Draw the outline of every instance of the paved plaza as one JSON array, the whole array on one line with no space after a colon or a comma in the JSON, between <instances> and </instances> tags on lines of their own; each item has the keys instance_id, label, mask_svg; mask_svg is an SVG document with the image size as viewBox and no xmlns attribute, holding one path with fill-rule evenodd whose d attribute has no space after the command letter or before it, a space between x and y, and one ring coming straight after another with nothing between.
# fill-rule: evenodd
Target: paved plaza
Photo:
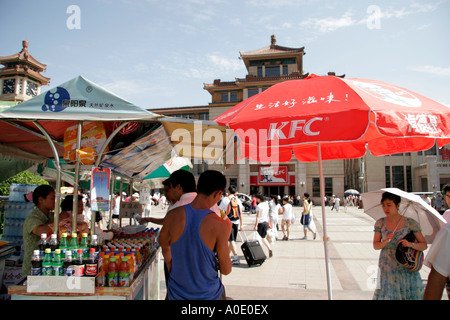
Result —
<instances>
[{"instance_id":1,"label":"paved plaza","mask_svg":"<svg viewBox=\"0 0 450 320\"><path fill-rule=\"evenodd\" d=\"M248 267L240 248L242 241L238 241L237 245L241 263L233 266L232 272L228 275L222 277L228 297L235 300L313 300L328 299L324 244L322 240L323 230L322 212L320 205L313 208L314 219L318 232L316 240L312 240L312 235L309 231L307 240L300 240L303 236L303 226L299 224L298 219L291 229L291 239L287 241L277 241L272 247L274 255L259 266ZM372 299L375 286L379 251L375 251L372 246L374 220L357 207L341 208L339 212L331 211L331 207L326 207L327 233L330 238L328 245L332 294L332 300L368 300ZM255 215L244 214L244 229L249 239L253 239L253 228L255 221ZM166 290L164 275L161 267L161 298L165 298ZM153 207L152 216L159 217L164 216L165 210ZM424 266L420 272L425 284L428 277L429 268ZM298 218L301 214L301 207L294 207L294 212ZM281 240L282 234L281 229L278 233ZM442 299L448 299L445 294Z\"/></svg>"}]
</instances>

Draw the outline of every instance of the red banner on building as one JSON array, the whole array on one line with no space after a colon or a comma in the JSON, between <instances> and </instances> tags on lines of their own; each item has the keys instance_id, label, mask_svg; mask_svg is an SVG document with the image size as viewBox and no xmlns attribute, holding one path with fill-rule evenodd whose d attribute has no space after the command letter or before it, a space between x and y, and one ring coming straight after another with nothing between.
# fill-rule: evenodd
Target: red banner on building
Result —
<instances>
[{"instance_id":1,"label":"red banner on building","mask_svg":"<svg viewBox=\"0 0 450 320\"><path fill-rule=\"evenodd\" d=\"M289 171L287 165L282 165L278 166L259 166L258 185L290 185L289 178Z\"/></svg>"}]
</instances>

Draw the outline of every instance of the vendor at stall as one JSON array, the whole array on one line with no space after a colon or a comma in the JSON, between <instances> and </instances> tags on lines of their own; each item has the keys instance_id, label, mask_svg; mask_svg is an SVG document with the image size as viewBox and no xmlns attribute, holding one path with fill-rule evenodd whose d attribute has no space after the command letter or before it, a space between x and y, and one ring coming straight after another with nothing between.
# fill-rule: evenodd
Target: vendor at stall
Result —
<instances>
[{"instance_id":1,"label":"vendor at stall","mask_svg":"<svg viewBox=\"0 0 450 320\"><path fill-rule=\"evenodd\" d=\"M23 234L24 256L22 270L22 276L25 277L31 274L31 260L33 251L38 249L39 240L42 233L48 234L52 232L52 228L54 216L53 211L55 207L55 191L51 185L41 185L34 190L32 199L35 205L35 207L25 220L23 227ZM68 213L61 213L59 217L60 220L64 219L68 217Z\"/></svg>"},{"instance_id":2,"label":"vendor at stall","mask_svg":"<svg viewBox=\"0 0 450 320\"><path fill-rule=\"evenodd\" d=\"M68 212L68 218L60 221L59 228L58 230L61 232L71 233L72 221L72 212L74 195L67 195L61 203L61 209L62 213ZM78 200L77 210L78 208L77 217L77 228L76 232L79 237L84 233L90 233L90 227L89 218L84 213L84 206L83 199L79 195ZM98 235L99 244L105 240L112 240L113 236L113 232L109 231L105 231L98 227L99 226L94 226L94 234ZM101 220L101 213L97 210L95 219L97 223L99 217Z\"/></svg>"}]
</instances>

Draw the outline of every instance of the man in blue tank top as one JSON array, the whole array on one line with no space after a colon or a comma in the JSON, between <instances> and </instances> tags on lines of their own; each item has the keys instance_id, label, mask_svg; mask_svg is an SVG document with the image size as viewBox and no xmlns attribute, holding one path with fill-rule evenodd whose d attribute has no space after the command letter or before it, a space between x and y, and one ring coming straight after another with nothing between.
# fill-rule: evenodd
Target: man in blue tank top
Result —
<instances>
[{"instance_id":1,"label":"man in blue tank top","mask_svg":"<svg viewBox=\"0 0 450 320\"><path fill-rule=\"evenodd\" d=\"M212 170L208 170L200 175L197 186L197 195L192 203L174 209L168 212L164 219L164 223L159 236L159 243L162 248L163 255L170 274L167 285L168 300L216 300L225 298L224 288L216 270L220 270L221 274L226 275L231 272L231 261L229 256L228 239L231 229L231 222L227 219L223 219L209 209L220 200L226 185L226 179L222 173Z\"/></svg>"}]
</instances>

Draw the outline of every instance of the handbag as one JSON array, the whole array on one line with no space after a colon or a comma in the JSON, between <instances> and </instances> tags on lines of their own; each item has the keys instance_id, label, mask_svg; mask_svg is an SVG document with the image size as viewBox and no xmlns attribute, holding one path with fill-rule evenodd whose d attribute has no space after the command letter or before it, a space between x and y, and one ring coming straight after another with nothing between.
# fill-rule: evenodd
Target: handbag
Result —
<instances>
[{"instance_id":1,"label":"handbag","mask_svg":"<svg viewBox=\"0 0 450 320\"><path fill-rule=\"evenodd\" d=\"M409 247L405 247L401 242L397 246L395 254L396 260L403 266L412 272L418 272L422 268L424 256L422 251L417 250ZM415 238L414 234L411 230L403 239L405 239L409 242L414 242Z\"/></svg>"},{"instance_id":2,"label":"handbag","mask_svg":"<svg viewBox=\"0 0 450 320\"><path fill-rule=\"evenodd\" d=\"M308 213L304 214L302 214L302 216L300 220L300 223L303 225L309 225L310 223L311 214L312 202L308 204Z\"/></svg>"},{"instance_id":3,"label":"handbag","mask_svg":"<svg viewBox=\"0 0 450 320\"><path fill-rule=\"evenodd\" d=\"M309 225L310 221L310 213L306 214L303 214L300 221L302 225Z\"/></svg>"}]
</instances>

